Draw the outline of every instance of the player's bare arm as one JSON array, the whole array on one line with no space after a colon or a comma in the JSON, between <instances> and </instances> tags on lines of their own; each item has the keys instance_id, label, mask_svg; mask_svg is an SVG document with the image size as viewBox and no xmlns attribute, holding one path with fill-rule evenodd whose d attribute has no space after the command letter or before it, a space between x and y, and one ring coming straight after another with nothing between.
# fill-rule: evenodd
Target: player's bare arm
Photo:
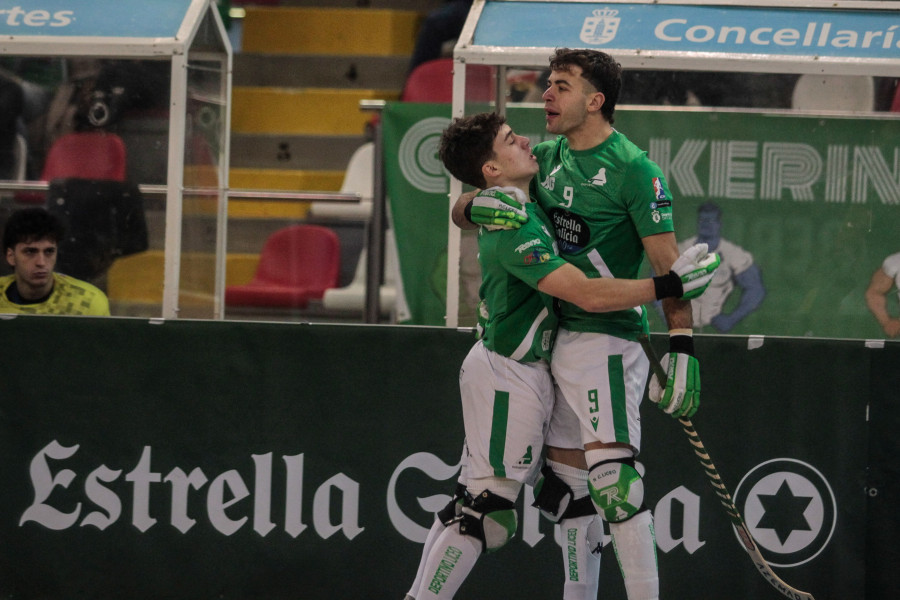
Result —
<instances>
[{"instance_id":1,"label":"player's bare arm","mask_svg":"<svg viewBox=\"0 0 900 600\"><path fill-rule=\"evenodd\" d=\"M696 244L682 253L671 266L668 272L649 279L632 280L611 278L590 278L573 264L564 264L538 281L538 289L542 292L572 303L589 312L608 312L628 309L657 300L673 297L693 298L702 294L712 279L720 263L719 256L708 253L707 244Z\"/></svg>"},{"instance_id":2,"label":"player's bare arm","mask_svg":"<svg viewBox=\"0 0 900 600\"><path fill-rule=\"evenodd\" d=\"M668 273L678 256L679 256L675 234L670 232L644 237L642 240L648 259L655 273ZM662 301L663 310L667 321L669 330L682 329L692 329L693 323L690 301L682 300L675 298L667 298Z\"/></svg>"},{"instance_id":3,"label":"player's bare arm","mask_svg":"<svg viewBox=\"0 0 900 600\"><path fill-rule=\"evenodd\" d=\"M471 222L466 216L466 207L474 198L477 191L463 192L458 198L451 211L451 218L454 224L459 228L463 230L470 230L477 229L478 225Z\"/></svg>"},{"instance_id":4,"label":"player's bare arm","mask_svg":"<svg viewBox=\"0 0 900 600\"><path fill-rule=\"evenodd\" d=\"M900 333L900 318L892 318L888 312L886 295L893 287L894 283L892 278L879 267L873 274L868 287L865 293L865 298L867 306L883 329L889 337L897 337Z\"/></svg>"},{"instance_id":5,"label":"player's bare arm","mask_svg":"<svg viewBox=\"0 0 900 600\"><path fill-rule=\"evenodd\" d=\"M570 264L565 264L541 279L538 283L538 289L547 294L575 304L584 310L592 312L603 312L624 310L657 300L653 279L628 280L624 279L602 278L589 279L580 269Z\"/></svg>"}]
</instances>

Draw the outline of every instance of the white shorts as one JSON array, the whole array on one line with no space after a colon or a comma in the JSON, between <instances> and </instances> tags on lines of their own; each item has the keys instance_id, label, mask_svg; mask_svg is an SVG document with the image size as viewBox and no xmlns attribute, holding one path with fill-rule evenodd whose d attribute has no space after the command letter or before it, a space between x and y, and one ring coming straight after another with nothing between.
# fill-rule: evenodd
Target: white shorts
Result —
<instances>
[{"instance_id":1,"label":"white shorts","mask_svg":"<svg viewBox=\"0 0 900 600\"><path fill-rule=\"evenodd\" d=\"M488 350L479 340L465 358L460 373L460 390L468 454L467 479L494 477L506 478L531 485L539 472L542 452L553 406L554 392L549 366L546 362L521 363Z\"/></svg>"},{"instance_id":2,"label":"white shorts","mask_svg":"<svg viewBox=\"0 0 900 600\"><path fill-rule=\"evenodd\" d=\"M583 449L583 443L581 437L580 426L578 417L564 399L558 387L554 381L554 396L555 400L549 430L547 434L545 444L549 446L566 449Z\"/></svg>"},{"instance_id":3,"label":"white shorts","mask_svg":"<svg viewBox=\"0 0 900 600\"><path fill-rule=\"evenodd\" d=\"M641 440L640 408L649 372L649 362L638 343L600 333L574 332L559 328L551 363L558 396L566 403L577 418L578 433L583 444L594 442L629 444L638 454ZM554 422L554 436L570 436L575 434L572 422ZM557 445L551 440L550 445Z\"/></svg>"}]
</instances>

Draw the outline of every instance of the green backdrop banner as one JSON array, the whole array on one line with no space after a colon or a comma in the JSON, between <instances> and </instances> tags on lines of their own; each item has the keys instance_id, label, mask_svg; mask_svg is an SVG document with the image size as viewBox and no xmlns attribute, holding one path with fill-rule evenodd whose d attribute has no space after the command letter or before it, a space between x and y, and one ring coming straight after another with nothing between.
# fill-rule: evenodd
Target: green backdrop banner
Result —
<instances>
[{"instance_id":1,"label":"green backdrop banner","mask_svg":"<svg viewBox=\"0 0 900 600\"><path fill-rule=\"evenodd\" d=\"M457 388L458 369L473 340L472 332L426 327L314 325L22 316L0 321L0 470L0 597L88 599L401 599L412 580L433 511L445 504L455 482L463 433ZM704 400L694 423L766 555L786 581L823 599L888 598L897 588L897 502L894 425L900 420L900 387L892 374L900 358L900 343L868 348L862 342L699 335L697 345L704 378ZM655 511L663 596L670 598L725 598L743 600L777 597L744 554L680 426L645 403L643 464L648 502ZM562 556L552 525L520 499L520 529L504 550L484 557L457 598L560 598ZM625 596L610 544L603 557L602 598L620 600ZM870 408L879 422L866 421Z\"/></svg>"},{"instance_id":2,"label":"green backdrop banner","mask_svg":"<svg viewBox=\"0 0 900 600\"><path fill-rule=\"evenodd\" d=\"M385 181L397 244L402 281L411 316L409 324L445 325L447 265L447 232L449 216L449 179L437 154L440 135L449 124L450 105L407 103L388 103L382 114L383 140L385 161Z\"/></svg>"},{"instance_id":3,"label":"green backdrop banner","mask_svg":"<svg viewBox=\"0 0 900 600\"><path fill-rule=\"evenodd\" d=\"M871 275L887 255L900 251L896 233L900 216L900 120L896 115L866 118L805 116L777 113L619 109L615 125L662 166L675 197L674 213L680 242L698 233L699 206L712 201L720 210L717 228L723 240L741 249L730 252L734 272L743 272L751 261L758 270L762 286L762 302L724 333L857 338L882 338L883 332L869 313L863 296ZM417 297L418 310L413 307L413 323L443 325L442 284L439 259L446 254L447 195L450 183L435 154L441 129L450 121L448 106L390 104L384 120L386 156L399 156L399 161L388 161L387 181L397 233L404 280L413 282L406 294ZM716 293L706 296L720 298L723 307L703 307L709 315L733 313L747 289L747 280L729 279L723 269ZM546 138L542 110L511 108L508 115L513 128L536 143ZM722 332L706 319L697 319L701 332ZM653 330L664 330L656 311L651 311ZM896 293L890 299L892 310L898 310Z\"/></svg>"}]
</instances>

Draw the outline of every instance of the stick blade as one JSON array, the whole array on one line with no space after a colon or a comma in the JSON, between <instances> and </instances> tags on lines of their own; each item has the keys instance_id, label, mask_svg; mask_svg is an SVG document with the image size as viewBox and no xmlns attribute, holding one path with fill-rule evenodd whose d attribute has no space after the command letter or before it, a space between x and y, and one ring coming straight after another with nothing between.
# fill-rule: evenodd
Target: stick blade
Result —
<instances>
[{"instance_id":1,"label":"stick blade","mask_svg":"<svg viewBox=\"0 0 900 600\"><path fill-rule=\"evenodd\" d=\"M797 589L787 584L777 575L761 553L758 546L752 536L746 528L732 525L736 534L742 542L742 546L748 554L759 572L771 585L783 595L793 600L815 600L811 594Z\"/></svg>"}]
</instances>

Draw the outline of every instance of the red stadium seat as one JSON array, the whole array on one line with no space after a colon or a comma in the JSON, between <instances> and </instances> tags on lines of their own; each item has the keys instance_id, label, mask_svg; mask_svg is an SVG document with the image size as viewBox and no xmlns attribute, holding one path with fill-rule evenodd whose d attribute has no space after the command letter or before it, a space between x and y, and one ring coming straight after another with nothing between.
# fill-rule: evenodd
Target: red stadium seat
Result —
<instances>
[{"instance_id":1,"label":"red stadium seat","mask_svg":"<svg viewBox=\"0 0 900 600\"><path fill-rule=\"evenodd\" d=\"M340 244L337 234L330 228L306 224L287 227L274 232L266 241L261 252L257 272L248 284L227 286L225 293L226 306L286 308L305 308L311 299L321 299L326 289L337 287L340 268Z\"/></svg>"},{"instance_id":2,"label":"red stadium seat","mask_svg":"<svg viewBox=\"0 0 900 600\"><path fill-rule=\"evenodd\" d=\"M48 153L40 180L49 181L58 178L73 178L125 181L126 173L126 151L124 141L116 134L99 131L76 132L65 135L56 140Z\"/></svg>"},{"instance_id":3,"label":"red stadium seat","mask_svg":"<svg viewBox=\"0 0 900 600\"><path fill-rule=\"evenodd\" d=\"M126 178L126 148L123 139L115 134L101 131L72 132L62 136L55 141L48 152L41 175L41 181L50 182L56 179L66 179L73 178L124 182ZM46 194L22 192L16 194L15 199L18 203L31 204L44 204Z\"/></svg>"},{"instance_id":4,"label":"red stadium seat","mask_svg":"<svg viewBox=\"0 0 900 600\"><path fill-rule=\"evenodd\" d=\"M419 64L408 76L400 96L400 101L407 102L436 103L452 103L453 69L453 58L438 58ZM466 95L468 102L492 102L495 96L494 81L494 68L487 65L468 65L467 70ZM371 118L368 127L375 127L380 120L380 112Z\"/></svg>"},{"instance_id":5,"label":"red stadium seat","mask_svg":"<svg viewBox=\"0 0 900 600\"><path fill-rule=\"evenodd\" d=\"M412 71L406 81L400 99L406 102L421 102L450 103L452 99L452 88L453 58L439 58L421 64ZM487 102L494 100L494 68L487 65L469 65L467 69L466 94L468 101Z\"/></svg>"}]
</instances>

